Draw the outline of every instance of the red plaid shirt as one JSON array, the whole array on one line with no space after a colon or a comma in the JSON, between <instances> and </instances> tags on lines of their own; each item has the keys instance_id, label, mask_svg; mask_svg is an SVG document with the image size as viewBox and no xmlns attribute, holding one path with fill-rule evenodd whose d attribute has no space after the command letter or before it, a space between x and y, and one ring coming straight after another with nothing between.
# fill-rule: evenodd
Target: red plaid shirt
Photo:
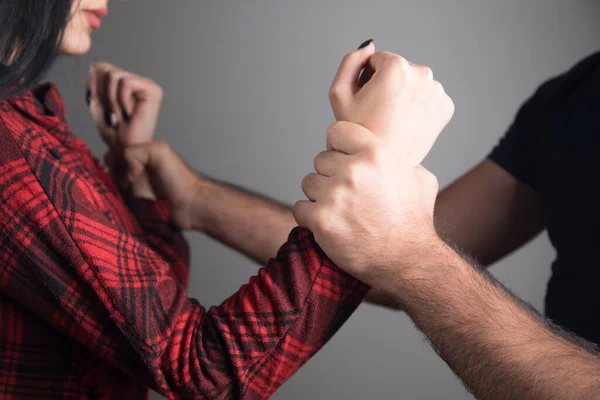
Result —
<instances>
[{"instance_id":1,"label":"red plaid shirt","mask_svg":"<svg viewBox=\"0 0 600 400\"><path fill-rule=\"evenodd\" d=\"M221 305L206 310L186 294L188 271L188 247L180 232L169 223L168 210L164 203L123 198L104 169L80 140L73 135L65 122L63 102L53 85L43 85L25 95L0 102L0 197L0 395L1 399L48 398L95 399L144 399L151 387L171 398L266 399L331 338L364 298L368 288L333 265L318 247L309 231L296 228L273 261Z\"/></svg>"}]
</instances>

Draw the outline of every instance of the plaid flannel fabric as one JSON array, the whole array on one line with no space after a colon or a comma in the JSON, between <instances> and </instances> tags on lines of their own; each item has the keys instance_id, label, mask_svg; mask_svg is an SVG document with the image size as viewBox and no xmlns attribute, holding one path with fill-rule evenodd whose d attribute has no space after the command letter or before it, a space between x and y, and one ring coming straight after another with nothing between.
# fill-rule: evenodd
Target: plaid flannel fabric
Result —
<instances>
[{"instance_id":1,"label":"plaid flannel fabric","mask_svg":"<svg viewBox=\"0 0 600 400\"><path fill-rule=\"evenodd\" d=\"M159 202L124 199L100 164L81 141L71 134L65 120L62 100L53 85L43 85L23 96L0 102L0 241L0 397L4 399L42 398L109 399L146 399L151 387L171 398L260 399L268 397L333 336L360 303L369 289L333 265L316 244L311 233L297 227L274 260L221 305L207 310L185 294L188 278L188 247L181 233L170 224L167 206Z\"/></svg>"}]
</instances>

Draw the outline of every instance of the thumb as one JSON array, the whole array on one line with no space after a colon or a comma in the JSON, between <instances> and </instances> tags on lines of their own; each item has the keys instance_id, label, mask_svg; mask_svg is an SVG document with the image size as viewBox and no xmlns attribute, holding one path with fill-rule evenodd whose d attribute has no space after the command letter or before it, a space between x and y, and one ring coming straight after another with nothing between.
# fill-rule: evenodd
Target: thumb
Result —
<instances>
[{"instance_id":1,"label":"thumb","mask_svg":"<svg viewBox=\"0 0 600 400\"><path fill-rule=\"evenodd\" d=\"M158 143L156 142L151 142L138 145L134 145L126 148L123 153L127 168L127 177L130 183L135 181L139 176L143 174L146 169L149 170L156 168L157 159L156 155Z\"/></svg>"},{"instance_id":2,"label":"thumb","mask_svg":"<svg viewBox=\"0 0 600 400\"><path fill-rule=\"evenodd\" d=\"M346 55L342 61L330 88L330 99L332 103L344 103L351 99L354 94L359 90L358 84L361 73L369 61L370 57L374 55L375 49L374 45L371 41L367 46Z\"/></svg>"}]
</instances>

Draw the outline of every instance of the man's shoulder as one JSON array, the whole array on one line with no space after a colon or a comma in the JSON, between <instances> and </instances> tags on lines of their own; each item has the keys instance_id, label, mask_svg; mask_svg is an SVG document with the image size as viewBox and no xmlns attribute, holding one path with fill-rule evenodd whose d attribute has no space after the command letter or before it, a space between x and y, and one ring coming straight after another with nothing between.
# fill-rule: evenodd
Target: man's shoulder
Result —
<instances>
[{"instance_id":1,"label":"man's shoulder","mask_svg":"<svg viewBox=\"0 0 600 400\"><path fill-rule=\"evenodd\" d=\"M594 74L599 70L600 66L600 51L599 51L586 57L575 64L565 75L584 75L586 76Z\"/></svg>"},{"instance_id":2,"label":"man's shoulder","mask_svg":"<svg viewBox=\"0 0 600 400\"><path fill-rule=\"evenodd\" d=\"M523 106L521 110L521 114L526 114L529 116L545 118L560 110L562 106L568 102L568 100L578 96L582 89L589 89L590 85L600 79L600 51L581 60L565 72L550 78L543 82Z\"/></svg>"},{"instance_id":3,"label":"man's shoulder","mask_svg":"<svg viewBox=\"0 0 600 400\"><path fill-rule=\"evenodd\" d=\"M547 81L542 87L546 86L556 89L561 89L564 94L574 93L581 87L587 85L592 81L600 78L600 52L596 52L581 60L565 72Z\"/></svg>"}]
</instances>

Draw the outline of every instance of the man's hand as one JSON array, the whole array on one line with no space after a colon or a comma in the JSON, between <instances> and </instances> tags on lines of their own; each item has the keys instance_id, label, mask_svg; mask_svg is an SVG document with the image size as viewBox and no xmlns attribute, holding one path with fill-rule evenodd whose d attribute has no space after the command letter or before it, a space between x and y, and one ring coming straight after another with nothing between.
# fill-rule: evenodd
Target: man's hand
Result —
<instances>
[{"instance_id":1,"label":"man's hand","mask_svg":"<svg viewBox=\"0 0 600 400\"><path fill-rule=\"evenodd\" d=\"M124 184L126 179L126 172L124 168L123 151L126 147L151 142L154 137L163 96L162 88L152 80L126 71L108 63L98 62L93 64L90 70L87 86L87 99L93 119L102 138L109 148L105 160L118 183ZM134 186L137 195L153 198L154 196L147 181L147 177L141 176Z\"/></svg>"},{"instance_id":2,"label":"man's hand","mask_svg":"<svg viewBox=\"0 0 600 400\"><path fill-rule=\"evenodd\" d=\"M316 173L306 176L302 183L303 191L311 201L298 201L294 207L294 215L299 224L313 231L316 239L327 255L339 266L365 282L385 291L386 283L397 282L399 269L410 265L413 260L429 247L440 243L433 225L433 211L438 188L436 177L420 166L414 167L391 151L387 145L364 127L346 122L336 122L329 128L327 138L328 151L320 153L314 160Z\"/></svg>"},{"instance_id":3,"label":"man's hand","mask_svg":"<svg viewBox=\"0 0 600 400\"><path fill-rule=\"evenodd\" d=\"M172 222L183 230L194 228L195 217L197 213L195 202L200 196L204 180L186 165L183 161L172 149L169 145L163 142L153 142L146 144L131 146L124 150L124 157L127 170L127 177L130 182L137 182L140 176L148 176L151 187L157 198L168 202L171 213Z\"/></svg>"},{"instance_id":4,"label":"man's hand","mask_svg":"<svg viewBox=\"0 0 600 400\"><path fill-rule=\"evenodd\" d=\"M440 243L433 222L433 211L438 189L437 179L420 165L440 133L453 115L454 105L439 83L434 81L430 68L411 64L401 57L390 53L374 53L374 47L370 45L345 57L330 90L331 103L337 119L353 122L338 122L329 128L327 138L327 151L315 157L316 174L310 174L304 179L302 187L310 201L300 201L294 207L294 214L299 224L312 230L317 240L329 257L342 268L379 289L397 275L398 259L407 266L423 247ZM360 71L368 65L370 80L359 79Z\"/></svg>"},{"instance_id":5,"label":"man's hand","mask_svg":"<svg viewBox=\"0 0 600 400\"><path fill-rule=\"evenodd\" d=\"M181 229L186 230L191 229L201 231L243 253L264 266L275 255L288 236L290 231L297 225L289 208L271 200L236 187L207 178L191 170L166 143L155 142L130 147L125 150L126 167L130 181L136 181L141 176L148 176L152 191L161 199L168 202L172 221Z\"/></svg>"},{"instance_id":6,"label":"man's hand","mask_svg":"<svg viewBox=\"0 0 600 400\"><path fill-rule=\"evenodd\" d=\"M430 68L414 64L399 56L388 52L375 52L374 45L369 46L349 54L344 58L330 89L330 101L337 120L353 122L363 126L385 141L395 153L412 166L418 166L428 153L438 136L453 116L454 104L445 92L441 84L433 79L433 74ZM370 78L366 83L358 77L364 67L368 69Z\"/></svg>"},{"instance_id":7,"label":"man's hand","mask_svg":"<svg viewBox=\"0 0 600 400\"><path fill-rule=\"evenodd\" d=\"M349 123L337 122L328 131L328 151L318 155L315 160L316 174L308 175L303 182L303 189L311 201L298 202L294 208L295 217L300 224L312 230L319 245L338 266L377 289L382 295L407 312L416 325L477 398L486 399L595 399L600 391L600 361L596 347L559 329L509 292L485 270L470 264L438 237L433 226L433 208L437 192L436 178L420 166L412 167L393 153L365 128Z\"/></svg>"}]
</instances>

